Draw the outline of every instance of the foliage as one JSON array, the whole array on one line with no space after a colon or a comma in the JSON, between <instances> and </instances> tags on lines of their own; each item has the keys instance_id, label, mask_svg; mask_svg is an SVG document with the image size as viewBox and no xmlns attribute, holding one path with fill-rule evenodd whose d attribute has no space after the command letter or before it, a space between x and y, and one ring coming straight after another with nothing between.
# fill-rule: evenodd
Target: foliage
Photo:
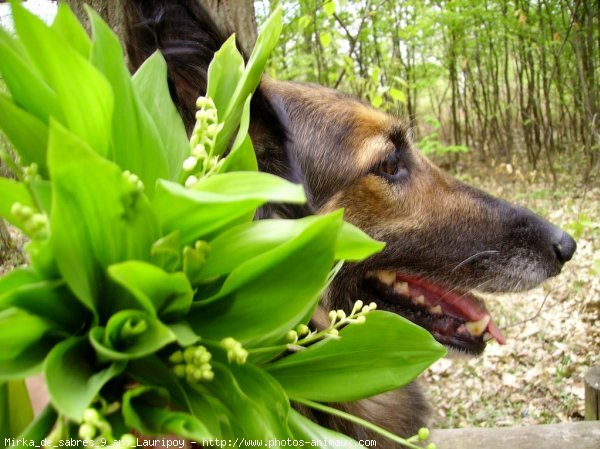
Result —
<instances>
[{"instance_id":1,"label":"foliage","mask_svg":"<svg viewBox=\"0 0 600 449\"><path fill-rule=\"evenodd\" d=\"M389 1L381 0L299 0L274 0L267 3L285 5L284 44L278 47L272 60L273 72L282 78L315 82L347 91L370 101L374 106L394 111L399 110L420 137L427 133L426 116L433 116L445 125L438 138L446 145L464 145L470 147L479 160L510 162L514 155L527 161L532 169L549 169L554 175L558 165L557 156L566 153L587 160L590 169L600 161L600 83L599 9L596 1L548 0L544 1L420 0Z\"/></svg>"},{"instance_id":2,"label":"foliage","mask_svg":"<svg viewBox=\"0 0 600 449\"><path fill-rule=\"evenodd\" d=\"M265 25L247 66L229 39L209 67L209 98L199 98L196 127L189 142L168 92L165 62L157 52L131 78L117 39L95 12L88 10L94 35L91 40L64 3L50 28L15 2L12 7L17 36L0 30L0 70L11 95L0 96L0 124L17 151L23 168L15 167L18 181L0 178L0 214L31 238L27 248L32 266L17 269L0 279L0 379L1 435L35 440L77 438L128 447L137 443L130 431L146 435L176 435L195 441L218 438L305 439L319 435L342 440L349 438L320 428L291 409L290 400L342 413L313 401L342 401L359 399L404 385L445 352L427 332L394 314L372 310L374 305L356 304L353 312L331 311L331 325L320 333L306 326L324 288L344 260L360 260L381 249L382 245L342 220L342 211L296 220L252 220L256 209L267 202L299 203L306 200L300 186L258 171L249 132L249 101L281 28L281 10L276 11ZM43 371L52 404L20 434L31 417L21 379ZM407 441L392 437L413 447L418 435Z\"/></svg>"}]
</instances>

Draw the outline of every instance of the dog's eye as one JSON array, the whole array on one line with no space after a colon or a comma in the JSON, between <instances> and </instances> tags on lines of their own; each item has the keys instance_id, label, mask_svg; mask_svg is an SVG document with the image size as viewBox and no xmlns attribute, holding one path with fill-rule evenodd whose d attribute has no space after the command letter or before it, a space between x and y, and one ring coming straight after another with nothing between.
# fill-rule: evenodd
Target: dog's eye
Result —
<instances>
[{"instance_id":1,"label":"dog's eye","mask_svg":"<svg viewBox=\"0 0 600 449\"><path fill-rule=\"evenodd\" d=\"M374 170L374 173L387 179L391 181L398 181L404 178L408 175L408 170L406 166L400 157L400 156L397 150L389 155L386 159L377 165Z\"/></svg>"}]
</instances>

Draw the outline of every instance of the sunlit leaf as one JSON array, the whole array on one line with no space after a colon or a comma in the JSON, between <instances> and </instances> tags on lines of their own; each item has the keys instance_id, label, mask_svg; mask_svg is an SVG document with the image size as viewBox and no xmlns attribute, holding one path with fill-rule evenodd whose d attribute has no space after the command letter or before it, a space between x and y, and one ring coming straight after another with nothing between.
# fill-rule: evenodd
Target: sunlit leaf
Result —
<instances>
[{"instance_id":1,"label":"sunlit leaf","mask_svg":"<svg viewBox=\"0 0 600 449\"><path fill-rule=\"evenodd\" d=\"M175 340L175 336L171 330L155 317L139 310L123 310L112 315L108 321L105 327L96 327L90 330L90 342L100 356L106 360L126 360L143 357L154 353Z\"/></svg>"},{"instance_id":2,"label":"sunlit leaf","mask_svg":"<svg viewBox=\"0 0 600 449\"><path fill-rule=\"evenodd\" d=\"M129 261L109 266L107 271L110 277L132 294L136 299L136 303L132 304L140 307L151 315L157 315L164 319L169 319L184 315L191 305L193 294L189 281L182 272L168 273L153 265L139 261ZM122 308L127 308L127 304L121 302L118 306Z\"/></svg>"},{"instance_id":3,"label":"sunlit leaf","mask_svg":"<svg viewBox=\"0 0 600 449\"><path fill-rule=\"evenodd\" d=\"M91 47L90 39L81 23L77 19L76 15L72 12L67 3L59 3L58 6L56 15L51 26L51 29L61 36L71 46L80 54L85 58L88 58Z\"/></svg>"},{"instance_id":4,"label":"sunlit leaf","mask_svg":"<svg viewBox=\"0 0 600 449\"><path fill-rule=\"evenodd\" d=\"M47 84L56 92L64 119L64 124L73 132L100 154L106 155L109 148L111 117L113 110L113 94L109 84L99 72L61 37L44 24L43 21L15 2L12 4L13 20L21 41L35 67L42 73ZM29 95L36 95L33 91Z\"/></svg>"},{"instance_id":5,"label":"sunlit leaf","mask_svg":"<svg viewBox=\"0 0 600 449\"><path fill-rule=\"evenodd\" d=\"M319 217L296 238L270 251L253 258L233 270L216 296L205 303L201 301L193 305L189 318L192 327L208 338L217 339L231 336L249 345L274 343L282 338L314 305L334 259L335 237L341 225L341 214L337 212ZM211 318L215 316L219 316L219 321Z\"/></svg>"},{"instance_id":6,"label":"sunlit leaf","mask_svg":"<svg viewBox=\"0 0 600 449\"><path fill-rule=\"evenodd\" d=\"M291 203L302 203L305 199L302 187L268 174L247 172L235 172L208 177L196 184L193 189L188 189L174 183L159 181L154 199L154 207L160 220L164 232L168 233L178 229L182 243L187 244L216 232L228 224L235 223L242 219L249 222L257 207L269 201Z\"/></svg>"},{"instance_id":7,"label":"sunlit leaf","mask_svg":"<svg viewBox=\"0 0 600 449\"><path fill-rule=\"evenodd\" d=\"M46 150L48 138L48 126L33 115L15 105L11 100L0 93L0 127L14 146L21 157L24 165L30 164L34 162L38 164L40 175L47 176L46 163ZM25 128L28 132L22 132Z\"/></svg>"},{"instance_id":8,"label":"sunlit leaf","mask_svg":"<svg viewBox=\"0 0 600 449\"><path fill-rule=\"evenodd\" d=\"M158 226L147 199L116 165L98 156L86 145L59 125L53 122L51 126L49 149L49 165L52 178L53 191L51 221L51 239L59 269L68 284L80 300L91 310L96 310L99 280L104 276L103 269L109 265L129 259L149 260L151 244L158 238Z\"/></svg>"},{"instance_id":9,"label":"sunlit leaf","mask_svg":"<svg viewBox=\"0 0 600 449\"><path fill-rule=\"evenodd\" d=\"M322 32L319 36L319 40L322 46L326 48L329 47L332 41L332 38L331 33L327 32Z\"/></svg>"},{"instance_id":10,"label":"sunlit leaf","mask_svg":"<svg viewBox=\"0 0 600 449\"><path fill-rule=\"evenodd\" d=\"M151 117L155 125L163 145L164 152L169 168L169 179L178 181L182 168L183 161L189 152L189 143L183 122L170 96L167 79L167 65L162 55L157 51L145 61L133 76L133 86Z\"/></svg>"},{"instance_id":11,"label":"sunlit leaf","mask_svg":"<svg viewBox=\"0 0 600 449\"><path fill-rule=\"evenodd\" d=\"M446 353L444 347L435 341L427 331L394 313L375 311L368 313L365 324L352 324L341 330L339 339L326 339L265 367L282 385L290 396L320 401L351 401L371 396L406 385L431 364Z\"/></svg>"},{"instance_id":12,"label":"sunlit leaf","mask_svg":"<svg viewBox=\"0 0 600 449\"><path fill-rule=\"evenodd\" d=\"M122 169L129 170L139 177L150 197L154 190L156 178L169 178L169 169L162 141L153 120L133 88L131 79L118 38L94 11L88 8L88 12L94 35L91 52L91 61L105 76L110 83L114 94L115 106L112 118L112 137L110 159L114 160Z\"/></svg>"}]
</instances>

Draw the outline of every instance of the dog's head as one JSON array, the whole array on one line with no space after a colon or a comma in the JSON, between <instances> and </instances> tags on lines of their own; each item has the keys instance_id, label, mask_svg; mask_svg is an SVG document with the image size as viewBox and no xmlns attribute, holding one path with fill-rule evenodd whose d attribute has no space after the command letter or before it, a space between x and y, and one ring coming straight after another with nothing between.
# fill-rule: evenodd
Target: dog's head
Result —
<instances>
[{"instance_id":1,"label":"dog's head","mask_svg":"<svg viewBox=\"0 0 600 449\"><path fill-rule=\"evenodd\" d=\"M577 245L570 236L530 211L507 203L461 183L436 167L414 147L407 127L395 117L379 112L364 102L334 90L318 86L264 79L253 99L251 133L261 169L303 184L309 199L307 207L269 205L261 213L290 219L344 207L345 219L387 244L382 252L361 263L347 265L333 283L324 302L326 307L346 307L358 299L376 302L381 309L397 312L427 329L442 343L466 352L477 353L483 351L488 334L503 343L503 338L482 301L469 292L474 289L491 292L527 290L560 272L562 265L572 257ZM224 40L197 2L158 2L141 2L129 15L137 18L129 33L128 50L133 66L137 66L158 46L168 62L172 95L190 131L193 124L195 98L206 91L206 68L213 54Z\"/></svg>"},{"instance_id":2,"label":"dog's head","mask_svg":"<svg viewBox=\"0 0 600 449\"><path fill-rule=\"evenodd\" d=\"M387 244L382 252L361 263L348 265L334 282L329 292L326 305L330 307L346 306L356 299L374 300L381 309L394 311L426 328L441 342L453 348L472 353L481 352L485 346L484 340L492 337L503 343L503 338L482 301L469 292L474 289L487 292L518 291L529 289L559 273L564 263L572 257L577 245L569 235L528 210L508 203L462 183L440 170L416 149L406 126L395 117L380 112L363 102L333 90L305 84L273 82L266 80L262 87L285 131L285 139L278 142L279 148L257 146L266 153L260 159L269 160L269 153L277 152L288 156L288 171L279 174L304 183L313 211L320 213L344 207L345 219ZM264 135L260 120L257 125L259 137ZM275 210L277 214L286 216L286 210Z\"/></svg>"}]
</instances>

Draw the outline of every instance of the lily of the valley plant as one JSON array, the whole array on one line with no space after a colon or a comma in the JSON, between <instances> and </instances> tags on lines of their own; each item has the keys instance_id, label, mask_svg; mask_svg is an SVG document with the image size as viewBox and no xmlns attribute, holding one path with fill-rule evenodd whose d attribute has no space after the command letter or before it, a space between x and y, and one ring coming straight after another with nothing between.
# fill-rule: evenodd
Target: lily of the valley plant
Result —
<instances>
[{"instance_id":1,"label":"lily of the valley plant","mask_svg":"<svg viewBox=\"0 0 600 449\"><path fill-rule=\"evenodd\" d=\"M342 414L319 403L359 400L406 384L445 352L425 331L395 315L357 303L352 311L332 311L330 328L317 332L306 327L320 296L342 261L362 260L383 246L343 220L343 211L295 220L252 220L256 210L267 202L304 203L303 187L259 171L248 131L250 98L281 28L281 12L277 10L265 25L246 67L231 38L219 52L210 66L208 96L198 100L197 124L190 141L168 93L164 59L157 52L131 77L117 38L95 12L89 11L93 32L92 40L64 3L50 27L16 3L12 4L16 35L0 28L0 71L8 93L0 95L0 125L19 157L12 166L17 180L0 178L0 215L27 234L30 264L0 278L0 430L2 438L95 440L105 444L136 444L133 434L178 436L194 441L213 438L298 439L347 439L304 418L290 406L293 401ZM43 372L51 402L37 418L32 417L22 379Z\"/></svg>"}]
</instances>

